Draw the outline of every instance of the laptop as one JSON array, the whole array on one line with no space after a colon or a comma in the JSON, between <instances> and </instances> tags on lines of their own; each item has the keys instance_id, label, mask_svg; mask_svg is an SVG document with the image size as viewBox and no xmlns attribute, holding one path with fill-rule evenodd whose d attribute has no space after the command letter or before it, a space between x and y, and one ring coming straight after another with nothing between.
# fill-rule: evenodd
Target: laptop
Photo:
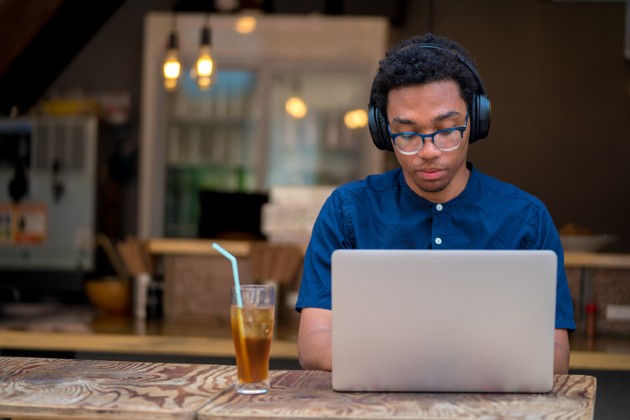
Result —
<instances>
[{"instance_id":1,"label":"laptop","mask_svg":"<svg viewBox=\"0 0 630 420\"><path fill-rule=\"evenodd\" d=\"M557 256L554 252L546 250L336 250L332 256L332 387L337 391L477 392L521 392L542 393L550 391L553 385L553 369Z\"/></svg>"}]
</instances>

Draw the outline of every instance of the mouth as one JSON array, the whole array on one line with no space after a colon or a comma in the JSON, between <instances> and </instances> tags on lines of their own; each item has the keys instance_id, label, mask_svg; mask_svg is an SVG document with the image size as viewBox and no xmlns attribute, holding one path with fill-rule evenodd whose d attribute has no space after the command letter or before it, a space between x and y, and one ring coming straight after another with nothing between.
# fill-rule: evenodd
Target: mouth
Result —
<instances>
[{"instance_id":1,"label":"mouth","mask_svg":"<svg viewBox=\"0 0 630 420\"><path fill-rule=\"evenodd\" d=\"M441 169L434 168L431 168L427 169L421 169L416 171L416 172L422 179L430 181L432 180L439 179L445 172L445 170Z\"/></svg>"}]
</instances>

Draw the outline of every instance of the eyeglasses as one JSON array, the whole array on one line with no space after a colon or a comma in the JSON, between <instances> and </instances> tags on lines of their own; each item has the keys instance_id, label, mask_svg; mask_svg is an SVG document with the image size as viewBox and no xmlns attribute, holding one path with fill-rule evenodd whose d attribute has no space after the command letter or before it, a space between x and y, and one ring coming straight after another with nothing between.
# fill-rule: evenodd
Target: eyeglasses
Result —
<instances>
[{"instance_id":1,"label":"eyeglasses","mask_svg":"<svg viewBox=\"0 0 630 420\"><path fill-rule=\"evenodd\" d=\"M419 152L425 143L425 139L429 138L438 149L445 152L455 150L459 148L463 139L463 135L467 127L469 113L467 111L466 118L466 122L464 126L454 127L444 129L436 131L430 134L424 134L416 132L404 132L392 133L388 123L388 131L391 138L399 152L404 155L413 155Z\"/></svg>"}]
</instances>

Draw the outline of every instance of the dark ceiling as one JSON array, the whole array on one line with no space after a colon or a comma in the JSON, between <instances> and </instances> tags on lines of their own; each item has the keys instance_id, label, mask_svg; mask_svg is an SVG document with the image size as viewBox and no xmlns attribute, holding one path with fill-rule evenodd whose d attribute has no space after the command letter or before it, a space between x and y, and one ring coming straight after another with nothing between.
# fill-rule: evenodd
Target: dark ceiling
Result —
<instances>
[{"instance_id":1,"label":"dark ceiling","mask_svg":"<svg viewBox=\"0 0 630 420\"><path fill-rule=\"evenodd\" d=\"M0 0L0 77L0 116L25 114L42 96L67 65L126 0ZM242 9L258 9L266 13L318 13L334 15L374 15L388 17L394 26L402 22L408 0L231 0L173 0L173 10L180 12L236 12ZM231 10L223 9L220 4L233 4Z\"/></svg>"},{"instance_id":2,"label":"dark ceiling","mask_svg":"<svg viewBox=\"0 0 630 420\"><path fill-rule=\"evenodd\" d=\"M0 5L0 44L0 115L25 112L37 101L65 67L121 5L125 0L90 1L80 0L3 0Z\"/></svg>"},{"instance_id":3,"label":"dark ceiling","mask_svg":"<svg viewBox=\"0 0 630 420\"><path fill-rule=\"evenodd\" d=\"M384 16L389 18L392 24L396 25L402 22L404 15L405 7L409 0L204 0L174 0L173 10L184 12L235 12L245 9L257 9L267 13L299 14L304 13L318 13L330 15L361 15Z\"/></svg>"}]
</instances>

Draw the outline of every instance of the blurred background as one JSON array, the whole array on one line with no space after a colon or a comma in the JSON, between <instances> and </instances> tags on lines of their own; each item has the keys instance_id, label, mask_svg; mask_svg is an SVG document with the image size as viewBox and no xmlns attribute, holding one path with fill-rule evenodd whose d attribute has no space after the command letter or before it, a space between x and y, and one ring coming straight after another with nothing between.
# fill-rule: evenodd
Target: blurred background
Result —
<instances>
[{"instance_id":1,"label":"blurred background","mask_svg":"<svg viewBox=\"0 0 630 420\"><path fill-rule=\"evenodd\" d=\"M630 104L630 23L626 1L494 0L400 0L385 2L374 0L120 0L90 3L79 0L0 0L0 195L0 284L34 270L61 284L74 281L76 268L93 271L99 257L92 247L96 233L102 233L115 242L126 237L150 238L191 238L282 239L305 242L318 206L335 185L398 166L393 155L374 148L363 120L371 82L379 60L389 46L409 36L429 31L458 40L474 56L493 106L491 135L470 148L470 158L480 170L525 189L546 203L560 233L588 235L597 250L626 253L630 248L630 177L626 174ZM205 81L193 67L203 45L209 46L215 67L212 76ZM163 65L170 49L176 52L181 68L174 85L164 84Z\"/></svg>"}]
</instances>

